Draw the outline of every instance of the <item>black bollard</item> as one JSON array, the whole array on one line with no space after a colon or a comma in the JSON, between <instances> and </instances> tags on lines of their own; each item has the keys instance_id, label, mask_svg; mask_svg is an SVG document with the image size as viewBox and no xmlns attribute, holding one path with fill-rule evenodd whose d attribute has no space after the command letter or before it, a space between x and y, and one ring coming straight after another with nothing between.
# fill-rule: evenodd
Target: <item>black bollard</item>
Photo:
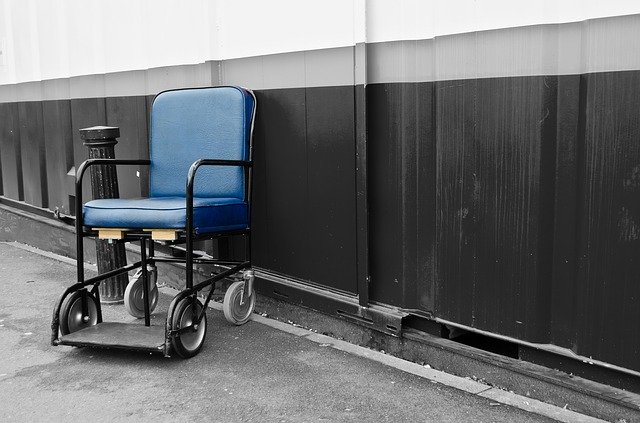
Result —
<instances>
[{"instance_id":1,"label":"black bollard","mask_svg":"<svg viewBox=\"0 0 640 423\"><path fill-rule=\"evenodd\" d=\"M90 128L80 129L81 138L89 150L89 158L115 158L115 148L120 132L118 127L95 126ZM94 199L118 198L119 194L117 174L115 165L97 165L90 168L92 194ZM97 263L99 274L125 266L126 266L126 255L123 243L111 243L106 240L97 240L96 243ZM102 303L122 303L128 279L127 273L104 280L99 287L100 298Z\"/></svg>"}]
</instances>

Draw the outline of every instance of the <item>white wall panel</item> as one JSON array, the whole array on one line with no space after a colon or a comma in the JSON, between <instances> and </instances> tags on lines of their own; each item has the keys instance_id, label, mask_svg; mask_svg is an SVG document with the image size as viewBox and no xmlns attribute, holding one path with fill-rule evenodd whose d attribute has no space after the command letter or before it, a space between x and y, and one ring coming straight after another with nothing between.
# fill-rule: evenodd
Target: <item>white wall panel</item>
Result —
<instances>
[{"instance_id":1,"label":"white wall panel","mask_svg":"<svg viewBox=\"0 0 640 423\"><path fill-rule=\"evenodd\" d=\"M175 0L108 0L0 0L0 45L4 46L2 53L4 66L0 66L0 84L5 84L143 69L177 65L202 63L211 58L212 44L217 45L216 33L210 31L211 2L205 0L193 0L186 2Z\"/></svg>"},{"instance_id":2,"label":"white wall panel","mask_svg":"<svg viewBox=\"0 0 640 423\"><path fill-rule=\"evenodd\" d=\"M553 23L576 22L594 18L640 13L640 0L548 0L526 1L496 0L168 0L0 0L0 85L175 66L199 64L214 60L221 60L350 46L364 42L373 43L389 41L431 39L438 36L494 29Z\"/></svg>"},{"instance_id":3,"label":"white wall panel","mask_svg":"<svg viewBox=\"0 0 640 423\"><path fill-rule=\"evenodd\" d=\"M210 23L209 0L191 0L187 1L171 0L146 0L141 17L144 21L144 29L146 36L141 37L144 41L143 47L147 55L147 68L163 66L202 63L213 58L209 56L211 43L217 43L217 39L210 39L209 27ZM132 0L121 0L124 9Z\"/></svg>"},{"instance_id":4,"label":"white wall panel","mask_svg":"<svg viewBox=\"0 0 640 423\"><path fill-rule=\"evenodd\" d=\"M221 59L227 59L296 51L313 50L326 48L350 46L354 44L354 10L353 1L337 0L310 1L292 0L244 0L228 1L220 0L220 47Z\"/></svg>"},{"instance_id":5,"label":"white wall panel","mask_svg":"<svg viewBox=\"0 0 640 423\"><path fill-rule=\"evenodd\" d=\"M542 24L576 22L595 18L626 15L640 13L640 2L636 0L536 0L523 1L501 0L367 0L367 42L382 42L387 41L429 39L438 36L486 30Z\"/></svg>"}]
</instances>

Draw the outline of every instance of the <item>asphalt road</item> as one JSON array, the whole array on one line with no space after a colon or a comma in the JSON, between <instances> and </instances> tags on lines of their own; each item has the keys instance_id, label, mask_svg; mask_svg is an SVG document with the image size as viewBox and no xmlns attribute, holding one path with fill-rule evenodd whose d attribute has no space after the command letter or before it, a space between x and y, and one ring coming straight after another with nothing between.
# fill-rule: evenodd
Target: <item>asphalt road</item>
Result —
<instances>
[{"instance_id":1,"label":"asphalt road","mask_svg":"<svg viewBox=\"0 0 640 423\"><path fill-rule=\"evenodd\" d=\"M528 422L551 421L545 418L437 383L376 362L325 346L253 321L241 327L229 325L219 311L208 310L209 327L205 346L197 357L186 360L139 353L50 345L50 321L54 302L66 286L74 281L74 266L20 249L11 244L0 244L0 421L20 422L89 420L94 421L207 421L314 422L318 421L343 422L430 422ZM134 321L120 305L105 309L105 320ZM171 299L162 293L159 310ZM154 321L162 324L162 316L159 312Z\"/></svg>"}]
</instances>

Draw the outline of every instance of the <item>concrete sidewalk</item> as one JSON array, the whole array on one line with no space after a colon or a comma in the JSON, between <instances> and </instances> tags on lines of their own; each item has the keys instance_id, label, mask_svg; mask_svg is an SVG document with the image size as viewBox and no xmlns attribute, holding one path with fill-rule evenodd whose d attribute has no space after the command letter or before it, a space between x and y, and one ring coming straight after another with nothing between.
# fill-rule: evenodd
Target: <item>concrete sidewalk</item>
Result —
<instances>
[{"instance_id":1,"label":"concrete sidewalk","mask_svg":"<svg viewBox=\"0 0 640 423\"><path fill-rule=\"evenodd\" d=\"M70 264L26 250L15 244L0 243L0 407L0 421L64 421L84 419L95 421L186 421L200 419L225 422L238 421L292 422L311 421L446 421L527 422L552 421L547 416L556 416L565 421L596 421L591 418L509 394L481 395L495 389L478 387L475 383L368 350L260 317L241 327L229 325L218 309L207 312L209 327L205 346L199 355L190 360L166 359L159 355L87 348L55 347L50 346L50 322L54 302L75 277L75 268ZM104 311L105 321L136 321L120 306L109 306ZM164 288L154 323L163 324L162 312L170 299L169 290Z\"/></svg>"}]
</instances>

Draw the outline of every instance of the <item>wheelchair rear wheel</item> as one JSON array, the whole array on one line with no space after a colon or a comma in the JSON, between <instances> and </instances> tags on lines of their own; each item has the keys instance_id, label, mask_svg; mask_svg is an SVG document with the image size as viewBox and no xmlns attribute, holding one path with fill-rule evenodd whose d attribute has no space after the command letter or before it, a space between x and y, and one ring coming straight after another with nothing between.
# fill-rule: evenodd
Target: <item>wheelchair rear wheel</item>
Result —
<instances>
[{"instance_id":1,"label":"wheelchair rear wheel","mask_svg":"<svg viewBox=\"0 0 640 423\"><path fill-rule=\"evenodd\" d=\"M63 336L97 324L97 299L90 293L86 291L87 303L87 315L83 314L82 291L75 291L64 300L60 310L60 330Z\"/></svg>"},{"instance_id":2,"label":"wheelchair rear wheel","mask_svg":"<svg viewBox=\"0 0 640 423\"><path fill-rule=\"evenodd\" d=\"M190 358L198 354L202 347L206 336L207 326L206 314L205 313L199 325L191 330L176 335L171 338L171 344L175 352L182 358ZM195 303L196 316L202 312L202 305L197 299L185 298L178 303L173 316L172 329L179 330L192 325L193 319L193 308Z\"/></svg>"}]
</instances>

